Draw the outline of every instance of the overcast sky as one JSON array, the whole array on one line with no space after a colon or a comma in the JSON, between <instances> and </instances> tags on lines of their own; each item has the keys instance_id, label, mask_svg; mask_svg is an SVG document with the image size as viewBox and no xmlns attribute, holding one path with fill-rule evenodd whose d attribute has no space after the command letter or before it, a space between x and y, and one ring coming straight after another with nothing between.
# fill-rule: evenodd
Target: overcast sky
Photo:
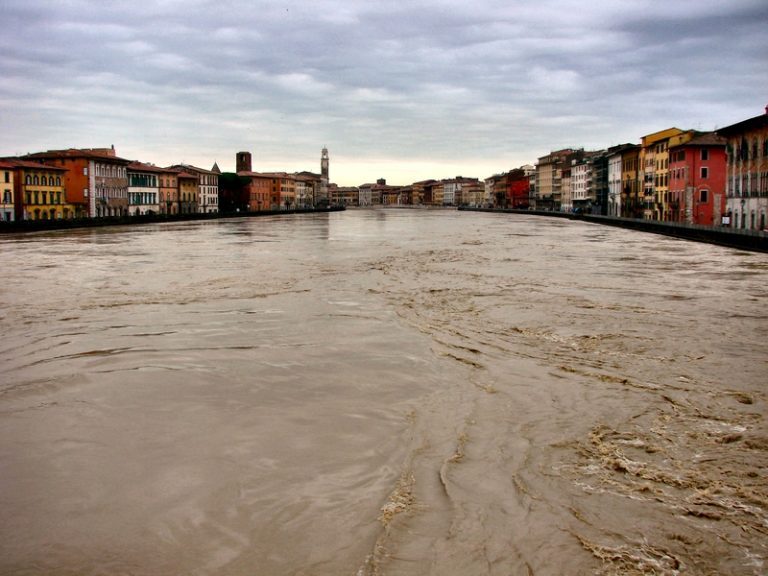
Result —
<instances>
[{"instance_id":1,"label":"overcast sky","mask_svg":"<svg viewBox=\"0 0 768 576\"><path fill-rule=\"evenodd\" d=\"M115 146L119 156L162 165L184 162L208 168L216 161L224 172L233 170L236 151L251 151L255 170L318 171L321 147L329 147L331 180L343 185L356 185L383 177L394 184L461 175L481 178L525 164L561 147L607 148L671 126L710 130L756 116L768 105L768 3L764 0L573 0L474 0L470 1L324 0L249 1L241 0L1 0L0 9L0 156L58 148Z\"/></svg>"}]
</instances>

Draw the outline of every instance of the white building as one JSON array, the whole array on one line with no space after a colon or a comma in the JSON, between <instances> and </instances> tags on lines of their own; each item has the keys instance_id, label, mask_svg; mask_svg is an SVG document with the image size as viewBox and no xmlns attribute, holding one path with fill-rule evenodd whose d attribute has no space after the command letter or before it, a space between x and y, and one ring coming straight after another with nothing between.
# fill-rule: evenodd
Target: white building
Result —
<instances>
[{"instance_id":1,"label":"white building","mask_svg":"<svg viewBox=\"0 0 768 576\"><path fill-rule=\"evenodd\" d=\"M358 188L359 192L359 207L368 207L372 206L372 190L373 184L368 183L362 185Z\"/></svg>"},{"instance_id":2,"label":"white building","mask_svg":"<svg viewBox=\"0 0 768 576\"><path fill-rule=\"evenodd\" d=\"M452 206L457 204L457 196L460 197L461 189L461 184L458 180L455 179L451 180L443 180L443 205Z\"/></svg>"},{"instance_id":3,"label":"white building","mask_svg":"<svg viewBox=\"0 0 768 576\"><path fill-rule=\"evenodd\" d=\"M133 162L127 166L128 188L128 214L132 216L152 213L156 214L160 212L159 199L159 179L158 175L161 170L151 165Z\"/></svg>"},{"instance_id":4,"label":"white building","mask_svg":"<svg viewBox=\"0 0 768 576\"><path fill-rule=\"evenodd\" d=\"M582 161L574 164L571 168L570 191L570 200L571 208L584 208L590 203L594 201L594 198L590 198L591 170L592 166L590 162ZM566 210L565 201L565 189L563 192L563 210Z\"/></svg>"},{"instance_id":5,"label":"white building","mask_svg":"<svg viewBox=\"0 0 768 576\"><path fill-rule=\"evenodd\" d=\"M623 157L621 149L615 153L608 156L608 171L607 175L608 181L608 198L607 215L617 217L621 215L622 170L622 159Z\"/></svg>"}]
</instances>

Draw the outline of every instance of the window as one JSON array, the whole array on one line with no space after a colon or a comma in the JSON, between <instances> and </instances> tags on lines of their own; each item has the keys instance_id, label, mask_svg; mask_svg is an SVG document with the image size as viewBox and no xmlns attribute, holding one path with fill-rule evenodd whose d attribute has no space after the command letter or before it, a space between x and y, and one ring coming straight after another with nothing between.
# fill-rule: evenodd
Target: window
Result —
<instances>
[{"instance_id":1,"label":"window","mask_svg":"<svg viewBox=\"0 0 768 576\"><path fill-rule=\"evenodd\" d=\"M87 198L89 197L89 192L88 188L85 188L83 192L84 193L84 197Z\"/></svg>"},{"instance_id":2,"label":"window","mask_svg":"<svg viewBox=\"0 0 768 576\"><path fill-rule=\"evenodd\" d=\"M48 181L46 176L44 174L41 179L41 183L43 186L47 186L48 185Z\"/></svg>"},{"instance_id":3,"label":"window","mask_svg":"<svg viewBox=\"0 0 768 576\"><path fill-rule=\"evenodd\" d=\"M39 177L38 175L34 175L33 178L33 184L35 185L39 185Z\"/></svg>"},{"instance_id":4,"label":"window","mask_svg":"<svg viewBox=\"0 0 768 576\"><path fill-rule=\"evenodd\" d=\"M704 161L708 160L709 158L709 150L705 148L704 147L701 151L701 160Z\"/></svg>"},{"instance_id":5,"label":"window","mask_svg":"<svg viewBox=\"0 0 768 576\"><path fill-rule=\"evenodd\" d=\"M4 179L5 183L9 183L10 181L10 173L7 171L5 171L4 175Z\"/></svg>"},{"instance_id":6,"label":"window","mask_svg":"<svg viewBox=\"0 0 768 576\"><path fill-rule=\"evenodd\" d=\"M703 179L707 179L708 177L708 167L701 167L701 178Z\"/></svg>"},{"instance_id":7,"label":"window","mask_svg":"<svg viewBox=\"0 0 768 576\"><path fill-rule=\"evenodd\" d=\"M61 186L61 179L60 177L56 177L56 187Z\"/></svg>"},{"instance_id":8,"label":"window","mask_svg":"<svg viewBox=\"0 0 768 576\"><path fill-rule=\"evenodd\" d=\"M700 203L707 203L708 201L708 191L707 189L703 189L701 190L700 191Z\"/></svg>"},{"instance_id":9,"label":"window","mask_svg":"<svg viewBox=\"0 0 768 576\"><path fill-rule=\"evenodd\" d=\"M88 176L88 167L86 166L87 167L83 167L83 175Z\"/></svg>"}]
</instances>

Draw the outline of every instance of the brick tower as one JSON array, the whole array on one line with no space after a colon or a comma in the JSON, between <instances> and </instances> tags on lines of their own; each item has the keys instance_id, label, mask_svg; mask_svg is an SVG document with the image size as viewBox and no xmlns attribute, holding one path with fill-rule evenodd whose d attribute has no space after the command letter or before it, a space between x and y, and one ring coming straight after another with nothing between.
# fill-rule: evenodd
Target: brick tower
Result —
<instances>
[{"instance_id":1,"label":"brick tower","mask_svg":"<svg viewBox=\"0 0 768 576\"><path fill-rule=\"evenodd\" d=\"M236 154L236 172L252 172L252 157L250 152L243 151Z\"/></svg>"}]
</instances>

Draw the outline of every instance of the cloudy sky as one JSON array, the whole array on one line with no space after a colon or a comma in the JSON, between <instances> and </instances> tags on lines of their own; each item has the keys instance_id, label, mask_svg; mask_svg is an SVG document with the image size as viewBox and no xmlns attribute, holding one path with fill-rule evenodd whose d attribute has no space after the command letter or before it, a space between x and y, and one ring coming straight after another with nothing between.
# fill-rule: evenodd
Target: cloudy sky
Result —
<instances>
[{"instance_id":1,"label":"cloudy sky","mask_svg":"<svg viewBox=\"0 0 768 576\"><path fill-rule=\"evenodd\" d=\"M332 182L354 186L381 177L395 184L460 175L483 177L531 162L555 149L571 146L598 150L672 126L710 130L758 115L768 103L768 8L766 0L541 0L524 2L520 0L274 0L1 0L0 11L0 156L57 148L115 146L120 156L161 165L184 162L209 168L215 160L224 171L233 170L236 151L252 151L255 170L319 171L320 150L329 147Z\"/></svg>"}]
</instances>

